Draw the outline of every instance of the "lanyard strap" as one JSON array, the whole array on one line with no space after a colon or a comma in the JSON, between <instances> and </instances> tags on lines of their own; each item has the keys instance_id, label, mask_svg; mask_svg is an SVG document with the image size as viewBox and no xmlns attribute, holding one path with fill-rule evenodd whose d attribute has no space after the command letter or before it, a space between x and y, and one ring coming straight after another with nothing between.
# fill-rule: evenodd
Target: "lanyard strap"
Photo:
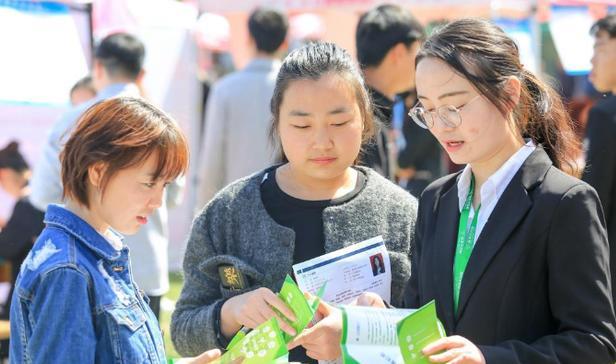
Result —
<instances>
[{"instance_id":1,"label":"lanyard strap","mask_svg":"<svg viewBox=\"0 0 616 364\"><path fill-rule=\"evenodd\" d=\"M458 231L456 250L454 259L453 284L454 312L457 312L458 308L461 285L464 273L474 246L474 241L479 212L481 205L478 206L473 217L470 227L467 227L468 223L468 219L472 203L474 191L474 177L472 177L468 194L465 203L461 212Z\"/></svg>"}]
</instances>

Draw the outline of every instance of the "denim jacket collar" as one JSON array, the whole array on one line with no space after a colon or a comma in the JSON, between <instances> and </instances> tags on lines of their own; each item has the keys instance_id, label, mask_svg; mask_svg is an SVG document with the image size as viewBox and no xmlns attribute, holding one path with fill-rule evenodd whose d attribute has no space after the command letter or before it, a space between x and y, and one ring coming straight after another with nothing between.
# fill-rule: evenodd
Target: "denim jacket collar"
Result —
<instances>
[{"instance_id":1,"label":"denim jacket collar","mask_svg":"<svg viewBox=\"0 0 616 364\"><path fill-rule=\"evenodd\" d=\"M48 225L53 225L62 228L81 241L87 247L97 255L107 260L115 260L121 257L122 251L126 250L125 246L121 251L114 249L110 243L88 223L61 205L50 204L47 209L44 222ZM117 235L122 238L120 234L110 229L112 233Z\"/></svg>"}]
</instances>

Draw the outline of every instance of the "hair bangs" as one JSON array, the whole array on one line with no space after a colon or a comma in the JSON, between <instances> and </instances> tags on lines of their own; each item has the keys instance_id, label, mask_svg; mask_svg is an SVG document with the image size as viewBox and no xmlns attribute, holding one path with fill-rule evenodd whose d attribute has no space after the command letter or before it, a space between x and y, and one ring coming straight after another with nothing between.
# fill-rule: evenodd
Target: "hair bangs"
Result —
<instances>
[{"instance_id":1,"label":"hair bangs","mask_svg":"<svg viewBox=\"0 0 616 364\"><path fill-rule=\"evenodd\" d=\"M156 180L160 179L173 180L180 176L185 174L188 168L189 160L189 151L187 142L183 135L179 133L175 133L173 129L167 128L160 134L158 139L153 143L151 152L157 154L157 161L156 168L152 176Z\"/></svg>"}]
</instances>

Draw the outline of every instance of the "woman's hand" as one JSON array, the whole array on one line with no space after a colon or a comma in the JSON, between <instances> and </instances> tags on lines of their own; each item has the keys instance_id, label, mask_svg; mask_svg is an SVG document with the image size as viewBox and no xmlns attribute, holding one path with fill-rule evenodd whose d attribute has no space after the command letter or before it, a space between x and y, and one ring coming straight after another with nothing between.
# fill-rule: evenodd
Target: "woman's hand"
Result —
<instances>
[{"instance_id":1,"label":"woman's hand","mask_svg":"<svg viewBox=\"0 0 616 364\"><path fill-rule=\"evenodd\" d=\"M426 346L422 351L423 354L427 356L430 362L437 363L460 364L486 364L485 358L477 346L467 339L460 336L450 336L438 340Z\"/></svg>"},{"instance_id":2,"label":"woman's hand","mask_svg":"<svg viewBox=\"0 0 616 364\"><path fill-rule=\"evenodd\" d=\"M275 316L281 329L290 335L294 336L296 334L295 330L276 313L273 308L277 310L289 320L293 323L296 319L292 310L275 294L270 290L266 288L258 288L256 290L232 297L224 303L221 309L221 332L226 337L231 337L243 326L253 329L263 323Z\"/></svg>"},{"instance_id":3,"label":"woman's hand","mask_svg":"<svg viewBox=\"0 0 616 364\"><path fill-rule=\"evenodd\" d=\"M320 321L310 328L306 329L288 344L288 351L300 345L306 349L306 354L310 357L317 360L335 360L341 356L340 344L342 331L342 315L340 310L322 301L321 301L318 308L316 316L324 317Z\"/></svg>"},{"instance_id":4,"label":"woman's hand","mask_svg":"<svg viewBox=\"0 0 616 364\"><path fill-rule=\"evenodd\" d=\"M359 296L358 296L354 304L358 306L365 306L379 308L387 308L382 298L378 294L371 292L364 292Z\"/></svg>"},{"instance_id":5,"label":"woman's hand","mask_svg":"<svg viewBox=\"0 0 616 364\"><path fill-rule=\"evenodd\" d=\"M205 352L200 355L196 357L190 358L185 358L178 360L173 361L174 364L207 364L212 362L220 357L222 353L219 349L214 349ZM232 364L240 364L244 359L239 359L232 362Z\"/></svg>"}]
</instances>

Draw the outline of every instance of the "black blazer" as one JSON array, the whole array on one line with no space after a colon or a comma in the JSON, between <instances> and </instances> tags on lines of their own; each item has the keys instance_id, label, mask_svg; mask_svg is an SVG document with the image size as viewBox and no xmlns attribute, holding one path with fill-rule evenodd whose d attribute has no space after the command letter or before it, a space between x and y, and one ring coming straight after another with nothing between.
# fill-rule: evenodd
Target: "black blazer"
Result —
<instances>
[{"instance_id":1,"label":"black blazer","mask_svg":"<svg viewBox=\"0 0 616 364\"><path fill-rule=\"evenodd\" d=\"M602 205L605 215L609 240L611 244L611 252L612 286L616 286L616 95L611 95L606 98L598 101L590 111L586 131L588 146L586 161L586 167L582 179L593 187L597 192ZM616 301L616 290L614 290L612 299Z\"/></svg>"},{"instance_id":2,"label":"black blazer","mask_svg":"<svg viewBox=\"0 0 616 364\"><path fill-rule=\"evenodd\" d=\"M478 345L488 363L560 363L591 364L614 363L616 359L616 321L612 307L609 266L609 251L604 220L596 192L585 183L567 175L553 166L548 155L538 147L528 158L505 190L477 240L463 278L458 313L453 312L453 263L459 217L457 182L459 173L441 178L427 188L421 197L416 230L415 249L412 253L412 273L405 295L405 306L416 308L435 298L439 317L443 322L448 335L462 335Z\"/></svg>"}]
</instances>

